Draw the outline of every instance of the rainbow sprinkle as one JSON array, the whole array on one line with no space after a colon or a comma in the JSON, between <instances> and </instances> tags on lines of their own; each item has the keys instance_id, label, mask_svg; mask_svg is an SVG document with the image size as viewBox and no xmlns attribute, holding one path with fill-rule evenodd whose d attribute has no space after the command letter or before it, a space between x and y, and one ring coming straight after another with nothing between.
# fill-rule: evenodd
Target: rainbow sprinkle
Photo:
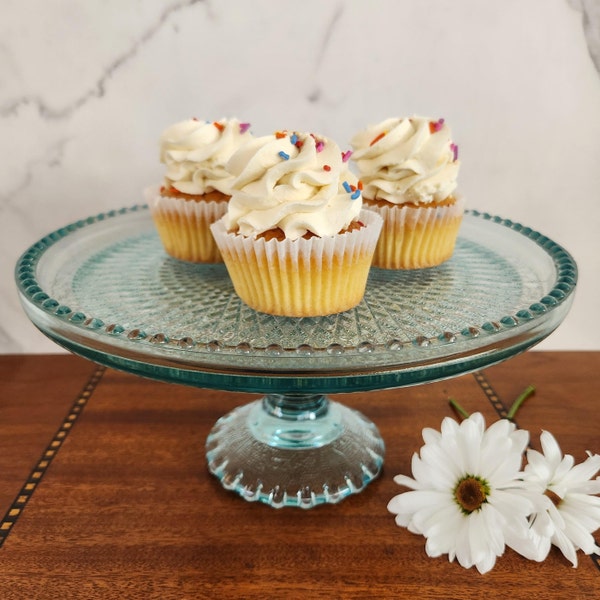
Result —
<instances>
[{"instance_id":1,"label":"rainbow sprinkle","mask_svg":"<svg viewBox=\"0 0 600 600\"><path fill-rule=\"evenodd\" d=\"M450 148L453 153L453 160L456 161L458 160L458 147L455 143L451 143L450 146Z\"/></svg>"},{"instance_id":2,"label":"rainbow sprinkle","mask_svg":"<svg viewBox=\"0 0 600 600\"><path fill-rule=\"evenodd\" d=\"M286 133L281 131L276 131L275 134L276 139L281 139L285 137L286 137Z\"/></svg>"},{"instance_id":3,"label":"rainbow sprinkle","mask_svg":"<svg viewBox=\"0 0 600 600\"><path fill-rule=\"evenodd\" d=\"M223 131L225 127L221 123L217 122L213 122L213 124L218 130L222 132Z\"/></svg>"},{"instance_id":4,"label":"rainbow sprinkle","mask_svg":"<svg viewBox=\"0 0 600 600\"><path fill-rule=\"evenodd\" d=\"M430 121L429 124L429 129L431 134L441 130L444 124L445 120L441 118L437 121Z\"/></svg>"},{"instance_id":5,"label":"rainbow sprinkle","mask_svg":"<svg viewBox=\"0 0 600 600\"><path fill-rule=\"evenodd\" d=\"M283 151L280 151L278 154L279 156L285 160L289 160L290 157L291 156Z\"/></svg>"},{"instance_id":6,"label":"rainbow sprinkle","mask_svg":"<svg viewBox=\"0 0 600 600\"><path fill-rule=\"evenodd\" d=\"M246 132L247 132L251 125L250 123L240 123L239 128L240 133L243 134Z\"/></svg>"},{"instance_id":7,"label":"rainbow sprinkle","mask_svg":"<svg viewBox=\"0 0 600 600\"><path fill-rule=\"evenodd\" d=\"M290 142L294 145L296 145L298 141L298 137L296 133L295 133L290 136Z\"/></svg>"},{"instance_id":8,"label":"rainbow sprinkle","mask_svg":"<svg viewBox=\"0 0 600 600\"><path fill-rule=\"evenodd\" d=\"M347 162L351 156L353 151L349 150L345 152L342 152L342 160L343 162Z\"/></svg>"},{"instance_id":9,"label":"rainbow sprinkle","mask_svg":"<svg viewBox=\"0 0 600 600\"><path fill-rule=\"evenodd\" d=\"M350 196L352 200L356 200L361 194L361 191L358 189L356 189Z\"/></svg>"},{"instance_id":10,"label":"rainbow sprinkle","mask_svg":"<svg viewBox=\"0 0 600 600\"><path fill-rule=\"evenodd\" d=\"M321 140L320 140L316 142L316 146L315 146L317 153L319 153L323 150L324 146L324 142Z\"/></svg>"},{"instance_id":11,"label":"rainbow sprinkle","mask_svg":"<svg viewBox=\"0 0 600 600\"><path fill-rule=\"evenodd\" d=\"M323 164L323 169L328 172L331 171L331 166L326 164L324 166Z\"/></svg>"},{"instance_id":12,"label":"rainbow sprinkle","mask_svg":"<svg viewBox=\"0 0 600 600\"><path fill-rule=\"evenodd\" d=\"M347 193L351 193L352 192L352 188L348 182L346 181L344 181L342 185Z\"/></svg>"},{"instance_id":13,"label":"rainbow sprinkle","mask_svg":"<svg viewBox=\"0 0 600 600\"><path fill-rule=\"evenodd\" d=\"M387 132L385 131L378 135L370 142L370 146L372 146L379 141L385 136Z\"/></svg>"}]
</instances>

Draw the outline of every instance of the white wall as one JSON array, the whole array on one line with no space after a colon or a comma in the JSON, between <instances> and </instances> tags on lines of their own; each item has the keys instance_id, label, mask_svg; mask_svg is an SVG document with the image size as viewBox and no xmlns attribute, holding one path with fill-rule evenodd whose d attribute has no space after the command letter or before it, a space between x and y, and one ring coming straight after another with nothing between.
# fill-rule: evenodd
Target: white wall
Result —
<instances>
[{"instance_id":1,"label":"white wall","mask_svg":"<svg viewBox=\"0 0 600 600\"><path fill-rule=\"evenodd\" d=\"M507 217L533 227L568 248L580 266L580 281L573 308L562 326L538 347L546 349L600 349L600 327L595 315L599 306L600 155L600 8L597 0L350 0L90 1L2 0L0 29L0 353L60 351L29 323L18 302L12 271L17 258L26 247L50 231L82 217L142 202L140 190L163 175L157 154L157 135L170 123L193 116L209 119L231 116L250 121L255 135L283 128L316 131L332 137L345 147L355 130L389 116L417 114L446 118L461 150L461 187L470 207Z\"/></svg>"}]
</instances>

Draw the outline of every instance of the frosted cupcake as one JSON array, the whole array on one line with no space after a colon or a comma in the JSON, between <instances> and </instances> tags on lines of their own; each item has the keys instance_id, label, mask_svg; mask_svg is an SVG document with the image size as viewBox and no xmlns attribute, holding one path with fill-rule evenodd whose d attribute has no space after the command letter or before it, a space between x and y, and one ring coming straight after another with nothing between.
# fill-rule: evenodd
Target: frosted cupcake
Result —
<instances>
[{"instance_id":1,"label":"frosted cupcake","mask_svg":"<svg viewBox=\"0 0 600 600\"><path fill-rule=\"evenodd\" d=\"M443 119L435 120L416 116L409 118L390 118L355 135L351 142L354 151L352 157L364 186L363 194L365 207L378 212L385 221L374 257L373 266L390 269L414 269L437 266L452 256L464 211L464 199L456 195L457 179L459 168L458 149L452 140L450 130Z\"/></svg>"},{"instance_id":2,"label":"frosted cupcake","mask_svg":"<svg viewBox=\"0 0 600 600\"><path fill-rule=\"evenodd\" d=\"M270 314L295 317L328 315L348 310L356 306L363 298L372 257L381 228L381 218L374 212L362 210L360 183L347 167L348 152L342 155L339 147L331 140L305 133L278 132L273 135L255 138L234 154L228 164L228 170L236 176L231 185L232 195L226 215L211 227L237 294L250 308Z\"/></svg>"},{"instance_id":3,"label":"frosted cupcake","mask_svg":"<svg viewBox=\"0 0 600 600\"><path fill-rule=\"evenodd\" d=\"M160 160L166 167L163 184L146 189L145 195L156 227L166 252L175 258L186 261L208 263L223 262L209 229L210 225L225 214L230 196L230 185L234 177L224 168L233 153L252 137L247 123L241 123L236 119L222 119L213 123L190 119L175 124L166 129L160 137Z\"/></svg>"}]
</instances>

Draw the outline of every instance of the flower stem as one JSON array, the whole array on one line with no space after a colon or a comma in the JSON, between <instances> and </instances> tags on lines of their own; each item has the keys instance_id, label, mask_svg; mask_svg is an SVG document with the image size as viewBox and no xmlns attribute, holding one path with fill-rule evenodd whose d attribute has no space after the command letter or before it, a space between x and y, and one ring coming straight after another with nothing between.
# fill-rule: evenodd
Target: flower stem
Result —
<instances>
[{"instance_id":1,"label":"flower stem","mask_svg":"<svg viewBox=\"0 0 600 600\"><path fill-rule=\"evenodd\" d=\"M535 388L533 385L529 385L519 396L514 402L508 412L506 418L512 420L515 416L517 412L525 400L535 393Z\"/></svg>"},{"instance_id":2,"label":"flower stem","mask_svg":"<svg viewBox=\"0 0 600 600\"><path fill-rule=\"evenodd\" d=\"M458 401L453 398L449 398L448 402L453 409L463 418L468 419L470 415L469 414L458 402Z\"/></svg>"}]
</instances>

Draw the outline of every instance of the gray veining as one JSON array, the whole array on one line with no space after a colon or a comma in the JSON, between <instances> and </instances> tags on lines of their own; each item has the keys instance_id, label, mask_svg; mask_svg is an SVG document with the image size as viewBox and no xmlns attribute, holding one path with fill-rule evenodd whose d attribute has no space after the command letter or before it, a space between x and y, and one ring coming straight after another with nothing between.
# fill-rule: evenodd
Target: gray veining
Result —
<instances>
[{"instance_id":1,"label":"gray veining","mask_svg":"<svg viewBox=\"0 0 600 600\"><path fill-rule=\"evenodd\" d=\"M569 0L571 4L574 8L582 13L582 25L589 53L599 74L600 74L600 2L597 0Z\"/></svg>"},{"instance_id":2,"label":"gray veining","mask_svg":"<svg viewBox=\"0 0 600 600\"><path fill-rule=\"evenodd\" d=\"M498 4L471 0L373 0L369 2L306 0L255 0L187 0L84 3L74 0L55 3L35 0L3 4L0 25L0 292L0 352L60 351L31 325L18 302L12 268L21 252L47 232L89 215L142 202L141 189L161 178L156 141L164 126L191 116L210 119L233 115L250 122L256 135L284 128L309 130L333 137L346 149L355 130L387 117L418 113L447 119L461 148L461 187L469 206L531 225L565 246L579 263L581 281L572 311L563 324L541 348L599 349L600 329L596 319L600 264L598 190L600 186L600 2L596 0L508 0Z\"/></svg>"},{"instance_id":3,"label":"gray veining","mask_svg":"<svg viewBox=\"0 0 600 600\"><path fill-rule=\"evenodd\" d=\"M136 56L144 44L148 43L165 24L173 14L193 5L208 1L206 0L183 0L165 8L159 16L155 23L151 24L126 50L114 58L107 67L105 67L97 81L90 89L86 90L79 96L69 103L63 106L53 107L37 94L21 97L0 108L0 117L6 117L16 115L22 107L31 106L35 107L43 119L67 119L76 111L93 99L99 99L105 96L107 86L116 71Z\"/></svg>"}]
</instances>

